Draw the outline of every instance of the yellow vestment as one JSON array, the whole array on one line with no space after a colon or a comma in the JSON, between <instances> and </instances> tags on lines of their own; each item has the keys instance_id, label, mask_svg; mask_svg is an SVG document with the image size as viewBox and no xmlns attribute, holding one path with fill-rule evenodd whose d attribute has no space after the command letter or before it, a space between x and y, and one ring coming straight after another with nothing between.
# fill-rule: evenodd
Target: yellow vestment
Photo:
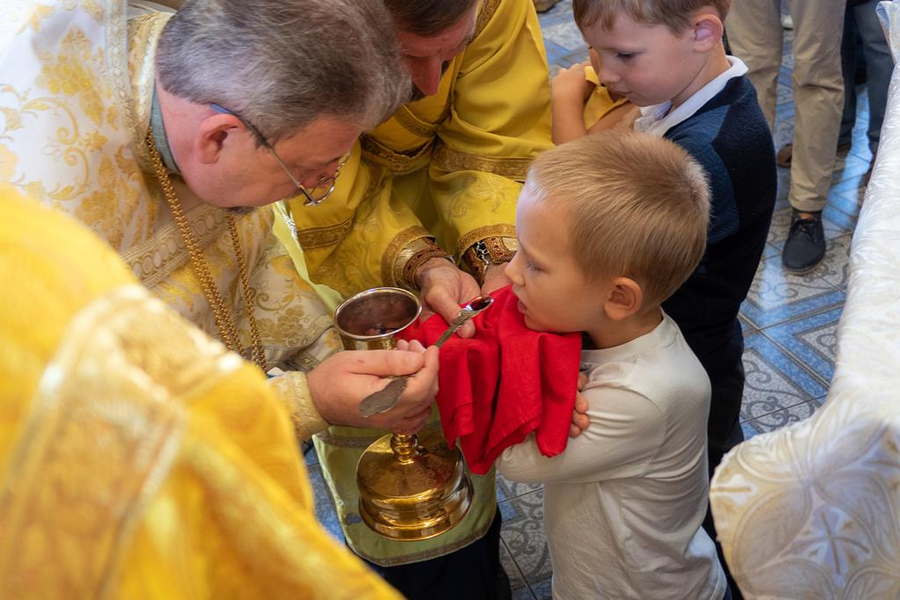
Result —
<instances>
[{"instance_id":1,"label":"yellow vestment","mask_svg":"<svg viewBox=\"0 0 900 600\"><path fill-rule=\"evenodd\" d=\"M218 334L212 310L190 265L184 243L149 162L146 142L154 83L154 57L158 36L170 15L156 14L126 19L126 0L77 0L48 4L34 0L4 0L0 19L0 179L46 205L71 214L105 239L146 287L207 333ZM252 294L252 311L258 324L269 368L277 365L289 373L271 380L288 401L300 438L326 426L312 404L302 370L308 370L340 347L329 316L309 285L299 278L287 253L272 231L274 212L267 206L235 219ZM200 203L185 214L227 307L232 309L244 355L249 357L250 329L224 210L199 202L179 178L174 179L177 195L184 204Z\"/></svg>"},{"instance_id":2,"label":"yellow vestment","mask_svg":"<svg viewBox=\"0 0 900 600\"><path fill-rule=\"evenodd\" d=\"M478 10L475 35L464 51L448 63L436 94L401 107L392 118L361 138L340 174L334 194L316 209L304 208L302 198L281 206L299 241L311 279L346 295L379 285L404 285L403 269L420 240L436 238L439 246L458 259L473 243L488 237L514 237L515 203L531 159L551 145L548 70L542 37L534 8L529 0L483 0Z\"/></svg>"},{"instance_id":3,"label":"yellow vestment","mask_svg":"<svg viewBox=\"0 0 900 600\"><path fill-rule=\"evenodd\" d=\"M391 599L400 597L325 532L316 521L310 489L286 411L257 368L225 350L140 286L116 254L75 221L13 196L11 188L0 186L0 286L0 461L0 598L136 598Z\"/></svg>"}]
</instances>

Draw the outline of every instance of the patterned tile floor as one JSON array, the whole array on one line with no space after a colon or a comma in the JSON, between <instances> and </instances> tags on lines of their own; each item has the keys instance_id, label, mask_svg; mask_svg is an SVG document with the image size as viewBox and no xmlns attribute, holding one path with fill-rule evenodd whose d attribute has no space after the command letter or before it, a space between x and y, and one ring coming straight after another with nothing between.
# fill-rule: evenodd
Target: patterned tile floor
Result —
<instances>
[{"instance_id":1,"label":"patterned tile floor","mask_svg":"<svg viewBox=\"0 0 900 600\"><path fill-rule=\"evenodd\" d=\"M823 402L833 373L837 325L845 299L850 243L865 191L863 180L871 159L865 135L868 113L866 98L861 98L851 153L837 161L824 217L828 251L825 261L812 273L802 276L787 275L781 268L780 256L790 221L790 208L787 199L790 171L779 168L778 202L762 262L740 316L744 328L746 347L744 358L746 380L741 423L746 437L771 431L810 416ZM550 560L542 524L542 489L538 486L513 483L498 477L497 495L504 522L502 532L502 560L511 579L516 600L538 600L550 598ZM552 74L586 58L587 48L571 17L571 0L564 0L540 17ZM779 84L777 119L774 135L777 149L791 139L794 109L790 88L790 73L793 63L789 32ZM337 536L341 536L314 454L307 457L315 486L320 520Z\"/></svg>"}]
</instances>

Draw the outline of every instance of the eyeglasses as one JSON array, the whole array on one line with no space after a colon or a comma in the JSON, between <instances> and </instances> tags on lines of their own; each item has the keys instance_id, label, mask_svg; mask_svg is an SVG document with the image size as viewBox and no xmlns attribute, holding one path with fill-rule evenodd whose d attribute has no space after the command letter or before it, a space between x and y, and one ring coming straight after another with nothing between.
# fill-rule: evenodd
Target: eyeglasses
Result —
<instances>
[{"instance_id":1,"label":"eyeglasses","mask_svg":"<svg viewBox=\"0 0 900 600\"><path fill-rule=\"evenodd\" d=\"M305 205L317 206L329 197L335 189L336 181L341 169L348 162L349 154L343 157L338 164L333 176L324 176L320 178L315 188L308 190L294 175L275 151L273 147L257 128L248 121L236 113L212 102L209 106L218 113L227 114L235 117L251 132L260 144L267 150L305 198Z\"/></svg>"}]
</instances>

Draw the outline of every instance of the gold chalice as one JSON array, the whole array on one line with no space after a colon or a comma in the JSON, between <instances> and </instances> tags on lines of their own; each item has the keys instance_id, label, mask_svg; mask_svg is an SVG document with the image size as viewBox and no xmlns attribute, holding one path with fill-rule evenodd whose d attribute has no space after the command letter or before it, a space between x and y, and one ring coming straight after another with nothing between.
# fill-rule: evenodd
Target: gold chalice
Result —
<instances>
[{"instance_id":1,"label":"gold chalice","mask_svg":"<svg viewBox=\"0 0 900 600\"><path fill-rule=\"evenodd\" d=\"M432 538L449 530L462 520L472 501L473 489L457 447L449 447L439 428L427 427L417 435L388 434L373 442L362 455L357 466L357 483L360 491L359 512L366 525L379 534L395 540L414 541ZM345 349L391 349L396 347L396 333L411 325L421 313L421 305L414 294L398 288L383 287L365 291L346 300L335 310L334 319ZM406 378L396 378L383 390L364 400L359 408L365 416L392 409L406 384Z\"/></svg>"}]
</instances>

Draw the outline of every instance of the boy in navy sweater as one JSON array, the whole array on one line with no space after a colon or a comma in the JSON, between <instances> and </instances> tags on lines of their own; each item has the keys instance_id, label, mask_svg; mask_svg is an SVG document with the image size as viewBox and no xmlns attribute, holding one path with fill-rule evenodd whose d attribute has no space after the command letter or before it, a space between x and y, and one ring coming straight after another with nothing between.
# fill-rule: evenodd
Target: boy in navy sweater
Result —
<instances>
[{"instance_id":1,"label":"boy in navy sweater","mask_svg":"<svg viewBox=\"0 0 900 600\"><path fill-rule=\"evenodd\" d=\"M726 451L744 439L739 424L744 378L742 362L743 338L738 316L740 305L748 292L764 248L776 196L775 155L771 135L750 81L744 75L748 69L740 59L726 55L722 41L725 20L731 0L572 0L575 20L588 44L600 55L599 78L610 90L642 108L634 128L670 139L685 148L707 171L712 194L706 254L695 272L662 307L677 322L690 346L711 378L712 392L708 429L710 474ZM575 106L574 97L565 104ZM709 519L708 530L714 532Z\"/></svg>"},{"instance_id":2,"label":"boy in navy sweater","mask_svg":"<svg viewBox=\"0 0 900 600\"><path fill-rule=\"evenodd\" d=\"M737 314L755 275L766 239L776 195L776 171L772 138L751 84L744 74L747 68L739 59L726 55L722 42L723 24L731 0L663 0L640 2L633 0L573 0L574 17L585 38L600 57L599 80L611 90L642 108L634 128L667 138L681 145L706 169L712 193L712 206L706 255L692 276L663 306L678 324L712 380L712 397L708 428L711 473L725 452L742 440L739 419L744 380L742 362L743 338ZM573 94L571 110L580 110Z\"/></svg>"}]
</instances>

